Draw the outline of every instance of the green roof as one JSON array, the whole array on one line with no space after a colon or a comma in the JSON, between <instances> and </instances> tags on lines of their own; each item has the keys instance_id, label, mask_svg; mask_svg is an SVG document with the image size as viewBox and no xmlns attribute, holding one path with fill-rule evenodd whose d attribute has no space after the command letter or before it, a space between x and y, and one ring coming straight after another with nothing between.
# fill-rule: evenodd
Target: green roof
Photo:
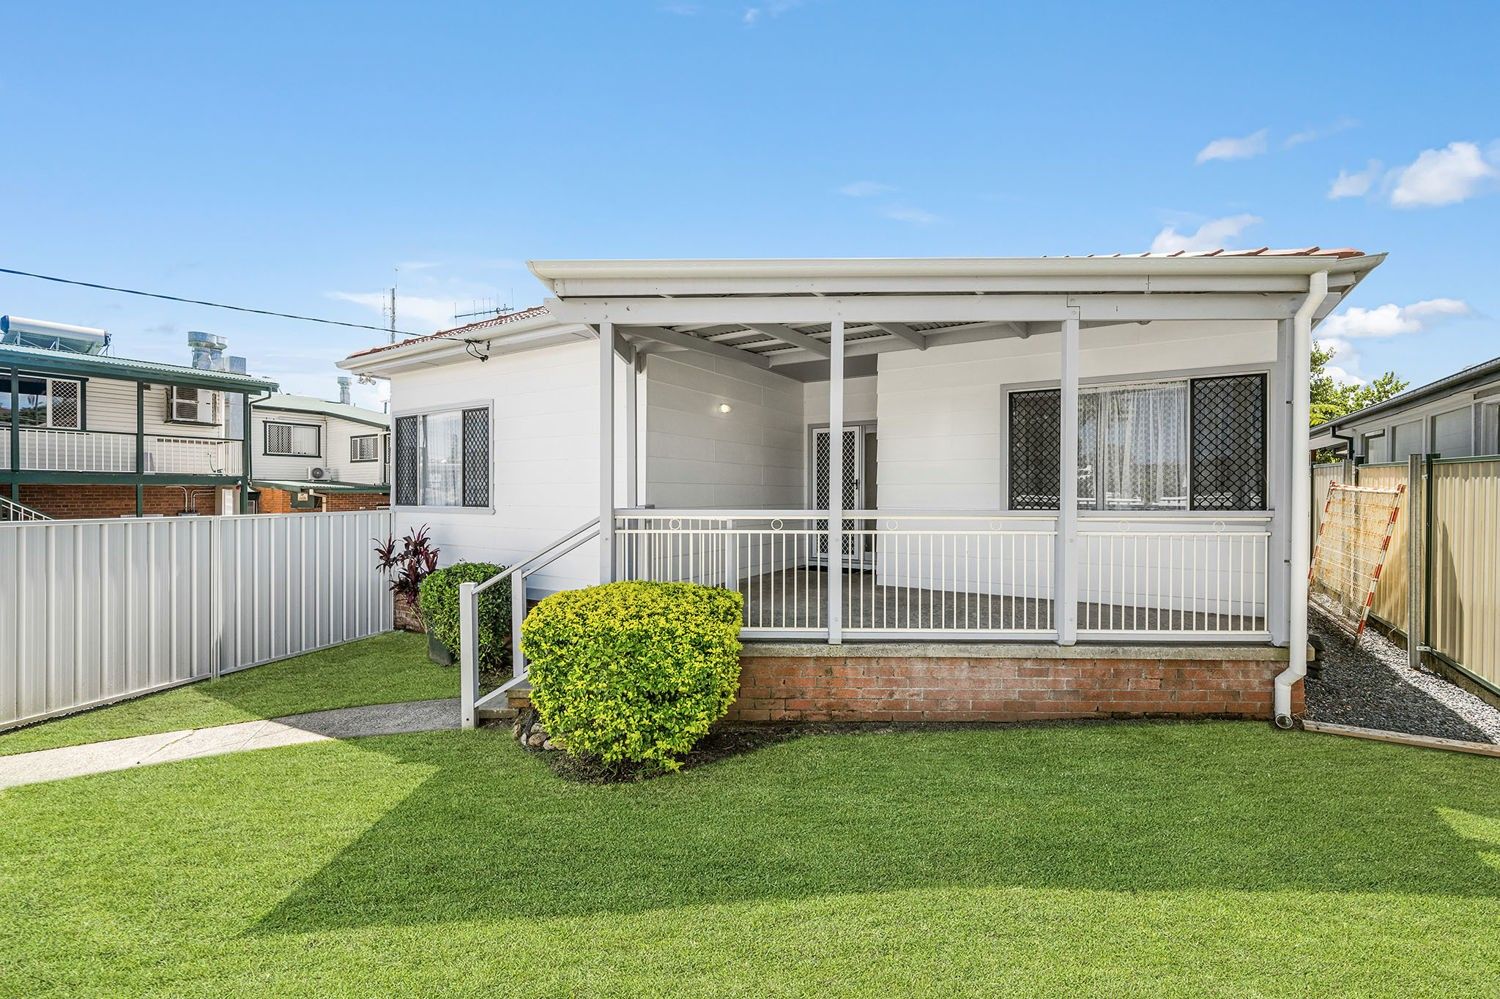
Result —
<instances>
[{"instance_id":1,"label":"green roof","mask_svg":"<svg viewBox=\"0 0 1500 999\"><path fill-rule=\"evenodd\" d=\"M103 355L85 354L3 343L0 347L0 367L17 367L29 371L97 376L163 384L185 385L231 391L260 392L274 392L278 385L272 380L242 374Z\"/></svg>"},{"instance_id":2,"label":"green roof","mask_svg":"<svg viewBox=\"0 0 1500 999\"><path fill-rule=\"evenodd\" d=\"M389 417L383 413L347 404L318 399L313 397L288 394L278 394L256 404L256 409L308 413L337 418L383 428L389 427Z\"/></svg>"}]
</instances>

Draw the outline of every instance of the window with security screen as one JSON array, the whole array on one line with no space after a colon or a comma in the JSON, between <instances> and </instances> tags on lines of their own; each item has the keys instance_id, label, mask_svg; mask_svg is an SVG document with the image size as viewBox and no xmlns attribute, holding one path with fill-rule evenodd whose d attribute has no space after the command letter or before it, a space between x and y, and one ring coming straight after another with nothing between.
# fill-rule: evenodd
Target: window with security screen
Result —
<instances>
[{"instance_id":1,"label":"window with security screen","mask_svg":"<svg viewBox=\"0 0 1500 999\"><path fill-rule=\"evenodd\" d=\"M1195 510L1264 510L1267 503L1267 448L1266 377L1258 374L1193 379L1191 385L1192 438L1191 447L1191 508Z\"/></svg>"},{"instance_id":2,"label":"window with security screen","mask_svg":"<svg viewBox=\"0 0 1500 999\"><path fill-rule=\"evenodd\" d=\"M474 407L397 417L395 424L395 501L397 505L484 508L490 505L490 411L488 407Z\"/></svg>"},{"instance_id":3,"label":"window with security screen","mask_svg":"<svg viewBox=\"0 0 1500 999\"><path fill-rule=\"evenodd\" d=\"M22 426L74 430L83 429L83 385L78 380L23 376L16 379L16 404L15 421ZM11 386L9 377L5 377L0 383L0 424L8 425L11 421Z\"/></svg>"},{"instance_id":4,"label":"window with security screen","mask_svg":"<svg viewBox=\"0 0 1500 999\"><path fill-rule=\"evenodd\" d=\"M374 462L379 459L380 440L378 434L354 436L350 438L350 463L356 463Z\"/></svg>"},{"instance_id":5,"label":"window with security screen","mask_svg":"<svg viewBox=\"0 0 1500 999\"><path fill-rule=\"evenodd\" d=\"M264 425L264 453L269 456L321 457L321 428L316 425L309 425L267 421Z\"/></svg>"},{"instance_id":6,"label":"window with security screen","mask_svg":"<svg viewBox=\"0 0 1500 999\"><path fill-rule=\"evenodd\" d=\"M1078 423L1078 508L1085 510L1114 511L1165 510L1264 510L1266 501L1266 376L1259 374L1232 377L1087 386L1080 389ZM1054 510L1058 509L1061 434L1059 390L1012 392L1009 397L1009 501L1011 510Z\"/></svg>"}]
</instances>

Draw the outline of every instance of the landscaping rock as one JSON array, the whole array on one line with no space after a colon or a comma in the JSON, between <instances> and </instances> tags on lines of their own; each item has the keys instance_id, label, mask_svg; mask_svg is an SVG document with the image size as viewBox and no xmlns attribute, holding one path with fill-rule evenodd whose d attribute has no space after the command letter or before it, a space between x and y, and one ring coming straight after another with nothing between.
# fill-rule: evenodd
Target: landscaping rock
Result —
<instances>
[{"instance_id":1,"label":"landscaping rock","mask_svg":"<svg viewBox=\"0 0 1500 999\"><path fill-rule=\"evenodd\" d=\"M1406 651L1375 630L1367 627L1358 647L1346 633L1316 613L1310 615L1310 630L1321 639L1321 675L1306 678L1307 716L1312 720L1464 741L1500 744L1500 710L1435 674L1409 668Z\"/></svg>"}]
</instances>

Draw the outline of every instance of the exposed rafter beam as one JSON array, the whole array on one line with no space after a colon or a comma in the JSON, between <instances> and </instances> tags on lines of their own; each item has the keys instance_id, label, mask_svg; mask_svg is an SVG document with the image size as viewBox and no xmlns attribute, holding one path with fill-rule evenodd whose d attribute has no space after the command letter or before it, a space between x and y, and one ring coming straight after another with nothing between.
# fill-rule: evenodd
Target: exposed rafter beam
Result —
<instances>
[{"instance_id":1,"label":"exposed rafter beam","mask_svg":"<svg viewBox=\"0 0 1500 999\"><path fill-rule=\"evenodd\" d=\"M618 331L628 336L642 338L686 349L696 350L716 356L739 361L756 367L769 368L770 363L768 359L746 351L657 326L633 326L617 326Z\"/></svg>"},{"instance_id":2,"label":"exposed rafter beam","mask_svg":"<svg viewBox=\"0 0 1500 999\"><path fill-rule=\"evenodd\" d=\"M795 347L799 347L825 358L831 357L831 347L826 343L783 324L771 323L745 323L747 329L775 338Z\"/></svg>"},{"instance_id":3,"label":"exposed rafter beam","mask_svg":"<svg viewBox=\"0 0 1500 999\"><path fill-rule=\"evenodd\" d=\"M874 324L877 328L914 346L919 350L925 350L927 346L925 335L904 324L891 322L892 323L878 323Z\"/></svg>"}]
</instances>

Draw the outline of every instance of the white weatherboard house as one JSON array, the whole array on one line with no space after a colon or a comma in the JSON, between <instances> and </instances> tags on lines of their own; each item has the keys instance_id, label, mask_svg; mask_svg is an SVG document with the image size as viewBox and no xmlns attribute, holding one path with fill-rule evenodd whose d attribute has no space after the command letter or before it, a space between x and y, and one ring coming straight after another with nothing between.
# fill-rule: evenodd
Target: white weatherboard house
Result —
<instances>
[{"instance_id":1,"label":"white weatherboard house","mask_svg":"<svg viewBox=\"0 0 1500 999\"><path fill-rule=\"evenodd\" d=\"M1290 724L1306 660L1308 362L1312 331L1384 257L1351 250L1305 250L1031 259L535 261L530 267L552 295L543 307L351 356L343 368L391 379L396 529L428 523L445 559L483 559L513 566L526 597L621 578L687 579L738 588L746 597L740 719L972 720L1168 713L1268 716ZM490 705L465 684L469 720Z\"/></svg>"},{"instance_id":2,"label":"white weatherboard house","mask_svg":"<svg viewBox=\"0 0 1500 999\"><path fill-rule=\"evenodd\" d=\"M370 509L385 505L389 479L389 418L383 413L350 404L348 378L340 378L340 401L290 394L275 394L255 400L252 411L253 482L262 512L285 505L293 509Z\"/></svg>"}]
</instances>

